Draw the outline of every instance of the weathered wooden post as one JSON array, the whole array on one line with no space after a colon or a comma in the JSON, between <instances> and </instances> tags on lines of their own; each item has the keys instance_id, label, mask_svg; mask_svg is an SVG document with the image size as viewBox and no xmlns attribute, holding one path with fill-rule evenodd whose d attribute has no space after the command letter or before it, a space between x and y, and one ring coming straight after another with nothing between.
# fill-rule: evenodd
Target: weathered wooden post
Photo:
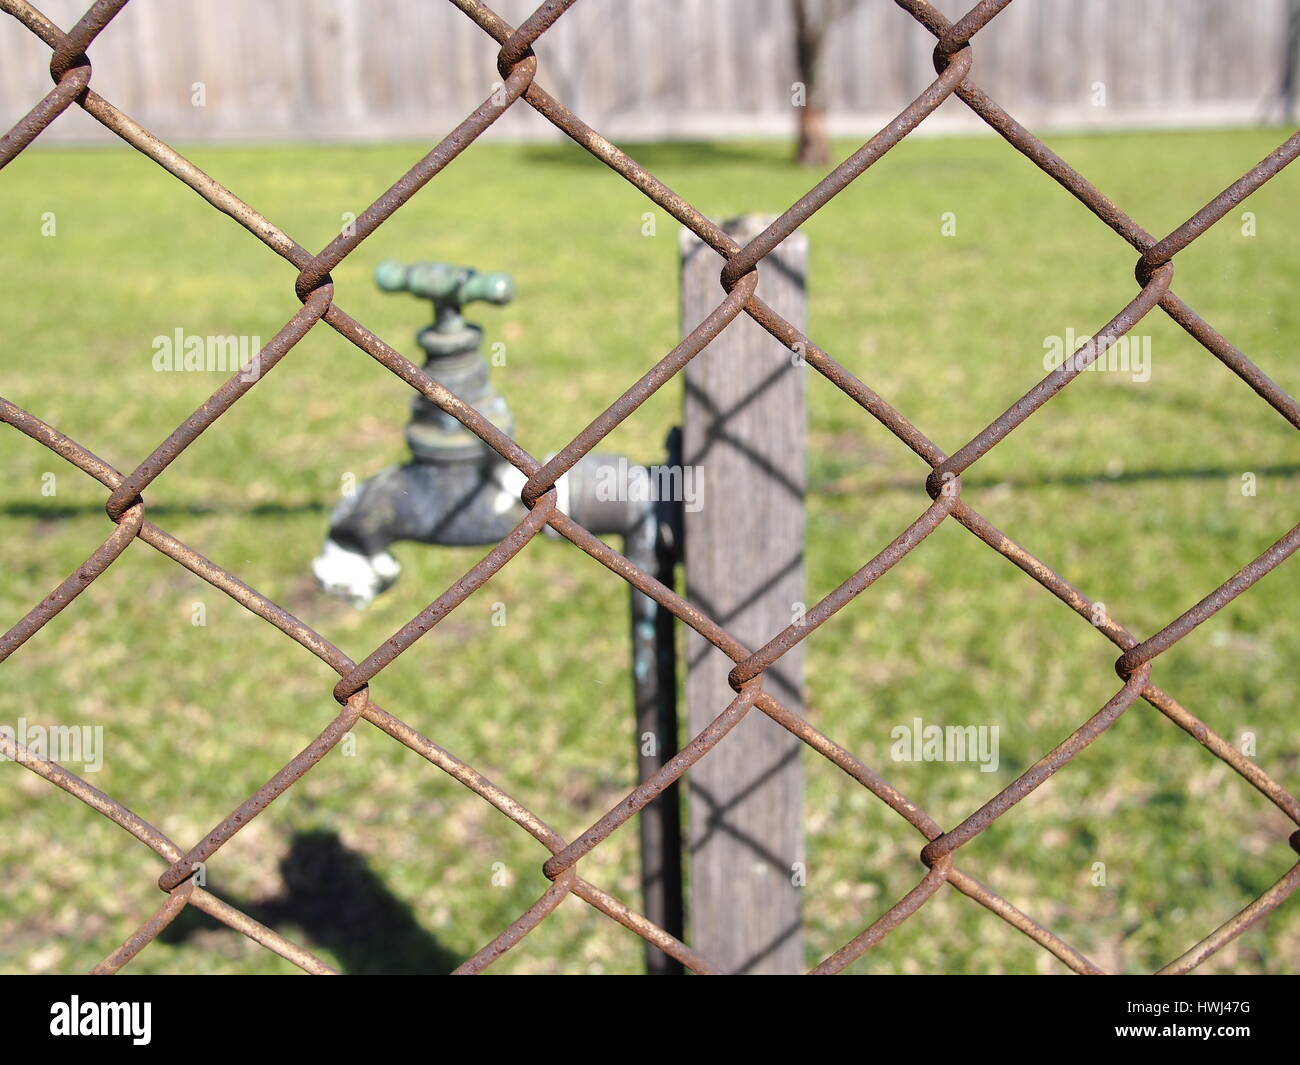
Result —
<instances>
[{"instance_id":1,"label":"weathered wooden post","mask_svg":"<svg viewBox=\"0 0 1300 1065\"><path fill-rule=\"evenodd\" d=\"M682 461L697 468L701 505L683 514L687 597L753 650L794 621L804 602L805 366L786 348L743 313L687 366ZM690 869L689 921L692 945L712 961L735 973L793 973L803 971L800 902L802 860L800 741L755 709L687 774ZM696 733L724 709L734 695L726 680L733 662L693 631L688 631L686 692L690 735ZM806 318L806 237L796 232L760 264L759 296L802 331ZM724 260L687 230L682 235L682 332L697 326L723 297L719 276ZM795 712L802 712L802 648L794 648L767 672L765 686ZM724 226L741 245L759 233L771 219L748 215Z\"/></svg>"}]
</instances>

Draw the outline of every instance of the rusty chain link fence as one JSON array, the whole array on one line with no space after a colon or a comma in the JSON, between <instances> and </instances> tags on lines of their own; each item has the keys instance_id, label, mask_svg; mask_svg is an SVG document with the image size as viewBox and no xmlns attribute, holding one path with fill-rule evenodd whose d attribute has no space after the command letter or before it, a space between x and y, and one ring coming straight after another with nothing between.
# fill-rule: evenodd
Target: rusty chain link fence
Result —
<instances>
[{"instance_id":1,"label":"rusty chain link fence","mask_svg":"<svg viewBox=\"0 0 1300 1065\"><path fill-rule=\"evenodd\" d=\"M0 734L0 751L118 824L168 863L157 884L167 896L163 905L93 971L107 974L121 969L190 904L313 974L333 971L316 957L197 885L194 871L322 758L363 718L480 796L552 852L543 869L552 884L528 910L456 971L477 974L510 950L572 893L700 974L717 972L716 965L580 875L579 861L714 748L753 709L770 717L889 806L925 838L920 882L858 935L815 966L814 974L841 971L919 911L945 884L981 904L1078 973L1102 973L1092 961L956 865L958 851L1096 740L1139 699L1144 699L1249 782L1299 826L1300 801L1151 680L1157 657L1300 548L1299 525L1161 630L1141 640L1052 568L984 519L962 496L962 475L1157 306L1298 430L1300 405L1178 297L1172 286L1175 256L1300 154L1297 133L1163 239L1150 234L982 92L972 76L975 36L1012 0L982 0L952 23L925 0L895 1L937 39L934 80L897 117L743 247L541 88L533 46L576 0L547 0L516 29L478 0L451 0L499 44L500 83L482 104L318 254L310 253L274 224L91 89L90 45L129 0L99 0L66 32L25 0L0 0L0 7L51 47L54 88L0 140L0 167L12 160L74 103L269 246L296 269L295 289L303 305L263 349L258 379L236 373L126 475L31 413L0 398L0 419L104 484L113 531L82 565L0 638L0 662L64 609L138 538L205 580L332 667L340 678L332 693L342 708L318 736L202 839L186 848L77 776ZM550 460L543 464L352 317L338 304L330 271L521 99L725 257L720 301L709 316ZM768 254L953 95L1135 249L1138 293L1092 340L953 454L945 454L902 414L755 296L759 266ZM460 579L359 664L292 615L149 520L144 494L175 459L322 321L460 422L526 475L527 517ZM711 619L558 510L555 482L741 314L749 315L898 437L928 467L926 508L897 538L790 627L756 650L743 646ZM571 841L466 763L373 702L370 681L480 587L547 525L708 639L732 659L734 699L667 764ZM1119 689L1103 707L1001 792L948 831L866 765L762 689L765 671L903 558L950 518L1036 581L1118 647ZM1300 885L1299 863L1259 896L1159 972L1189 972L1279 905Z\"/></svg>"}]
</instances>

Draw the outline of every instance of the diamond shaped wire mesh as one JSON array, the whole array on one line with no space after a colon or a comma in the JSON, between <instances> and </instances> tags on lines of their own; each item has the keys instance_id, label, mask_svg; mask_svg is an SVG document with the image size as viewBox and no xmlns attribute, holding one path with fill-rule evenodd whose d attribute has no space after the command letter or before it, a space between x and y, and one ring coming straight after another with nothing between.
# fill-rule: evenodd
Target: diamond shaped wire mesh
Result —
<instances>
[{"instance_id":1,"label":"diamond shaped wire mesh","mask_svg":"<svg viewBox=\"0 0 1300 1065\"><path fill-rule=\"evenodd\" d=\"M478 0L450 0L496 42L502 86L316 255L91 89L89 47L129 0L97 0L66 33L26 0L0 0L0 6L51 48L52 90L0 140L0 167L6 166L73 103L244 227L296 269L295 291L303 305L260 353L262 374L252 380L238 371L134 469L124 474L32 413L0 398L0 419L103 484L112 532L81 566L0 638L1 663L108 568L137 537L195 574L322 660L340 675L332 694L342 708L312 742L199 841L186 849L89 783L0 733L0 751L121 826L164 859L162 907L92 971L116 973L191 904L312 974L334 971L310 953L196 884L195 870L324 757L363 718L477 794L551 851L543 869L552 884L528 910L456 971L477 974L517 945L571 893L698 973L717 973L717 966L578 873L580 860L716 746L741 719L757 708L892 808L925 838L920 882L865 929L810 971L823 974L843 970L916 913L946 884L982 905L1079 973L1102 973L1092 961L955 864L956 852L1081 752L1142 698L1238 773L1299 826L1300 801L1150 680L1155 659L1300 548L1299 525L1161 630L1141 640L1057 572L988 522L963 497L960 476L1158 306L1298 430L1300 405L1177 296L1172 288L1175 256L1300 154L1299 132L1162 239L1155 238L1008 114L972 81L973 39L1012 0L981 0L954 23L924 0L895 2L935 37L935 79L894 119L744 247L541 88L533 45L577 0L547 0L516 29ZM506 112L521 100L689 229L724 258L721 302L679 344L547 462L538 460L342 309L329 272ZM759 266L780 242L895 146L953 95L1135 249L1138 292L1086 345L950 456L901 413L755 296ZM286 610L148 520L143 494L177 457L322 321L457 420L528 477L521 497L530 511L512 532L403 628L358 664ZM693 606L558 510L555 482L742 313L748 315L877 419L925 463L928 506L897 538L790 627L751 651ZM732 658L734 699L669 762L571 842L468 764L375 703L369 682L495 574L546 525L648 596ZM1102 708L1003 790L948 831L857 758L763 689L764 672L950 518L1043 586L1118 648L1119 689ZM1282 903L1300 884L1299 862L1265 892L1159 972L1188 973ZM1289 842L1300 852L1300 831Z\"/></svg>"}]
</instances>

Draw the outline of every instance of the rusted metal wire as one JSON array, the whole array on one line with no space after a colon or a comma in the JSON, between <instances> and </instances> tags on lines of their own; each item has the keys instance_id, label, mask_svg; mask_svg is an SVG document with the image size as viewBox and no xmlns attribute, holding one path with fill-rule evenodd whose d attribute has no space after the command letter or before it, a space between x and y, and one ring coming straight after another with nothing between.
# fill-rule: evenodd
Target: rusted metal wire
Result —
<instances>
[{"instance_id":1,"label":"rusted metal wire","mask_svg":"<svg viewBox=\"0 0 1300 1065\"><path fill-rule=\"evenodd\" d=\"M997 105L972 81L974 37L1012 0L982 0L954 24L925 0L895 1L936 38L936 78L894 119L744 247L540 87L533 45L576 0L547 0L516 30L479 0L451 1L497 42L502 86L316 255L91 89L90 44L129 0L98 0L66 34L27 0L0 0L0 6L50 47L53 88L0 141L1 169L74 103L235 221L295 267L294 288L303 305L263 350L256 379L237 372L134 469L124 475L30 412L0 398L0 419L103 484L113 531L76 571L0 637L0 663L100 577L137 537L221 591L329 665L341 677L332 692L341 709L310 744L188 851L82 779L0 734L0 752L84 802L156 852L166 865L157 882L168 898L95 972L115 972L137 955L188 905L195 906L309 972L329 973L328 965L199 887L193 873L327 754L363 718L477 794L551 851L543 869L553 884L528 910L457 970L478 973L517 945L571 893L698 973L717 972L708 960L578 874L581 859L720 742L755 707L880 799L924 836L924 875L913 889L811 972L838 973L918 911L946 885L976 901L1079 973L1102 973L1092 961L954 864L957 852L1096 740L1140 698L1164 714L1300 825L1300 801L1150 680L1157 657L1300 548L1300 525L1159 631L1142 641L1048 565L985 520L962 495L961 475L1158 306L1293 426L1300 429L1300 405L1182 301L1172 290L1175 256L1300 154L1299 132L1165 237L1155 238ZM349 315L337 304L330 271L520 99L721 254L720 303L686 338L544 464ZM1136 250L1138 293L1095 337L953 454L947 456L918 427L756 296L759 266L779 243L888 152L953 95ZM148 520L144 494L182 452L252 388L321 320L469 429L528 478L522 496L530 514L457 582L359 664L287 611ZM743 312L844 392L924 461L929 505L892 543L806 613L808 617L752 652L669 587L637 567L556 508L555 482ZM369 682L502 568L547 525L690 626L732 659L735 699L670 761L571 842L486 777L373 702ZM1007 559L1117 645L1121 688L1095 715L993 798L948 831L865 764L761 688L765 672L950 518ZM1297 862L1272 887L1159 972L1189 972L1283 902L1300 884ZM1289 842L1300 852L1300 831Z\"/></svg>"}]
</instances>

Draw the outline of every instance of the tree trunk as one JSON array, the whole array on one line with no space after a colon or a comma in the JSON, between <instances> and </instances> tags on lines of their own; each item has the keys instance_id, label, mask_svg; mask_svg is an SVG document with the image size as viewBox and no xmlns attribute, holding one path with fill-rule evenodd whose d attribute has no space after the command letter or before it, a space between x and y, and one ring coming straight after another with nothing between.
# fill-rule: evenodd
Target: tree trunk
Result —
<instances>
[{"instance_id":1,"label":"tree trunk","mask_svg":"<svg viewBox=\"0 0 1300 1065\"><path fill-rule=\"evenodd\" d=\"M810 103L799 109L799 122L797 156L798 165L823 168L829 167L831 160L831 151L826 112L824 108Z\"/></svg>"},{"instance_id":2,"label":"tree trunk","mask_svg":"<svg viewBox=\"0 0 1300 1065\"><path fill-rule=\"evenodd\" d=\"M820 82L821 53L828 23L836 16L835 5L829 0L792 0L796 76L802 88L799 98L795 101L798 118L798 139L796 158L799 165L823 168L830 166L831 155L827 119Z\"/></svg>"}]
</instances>

